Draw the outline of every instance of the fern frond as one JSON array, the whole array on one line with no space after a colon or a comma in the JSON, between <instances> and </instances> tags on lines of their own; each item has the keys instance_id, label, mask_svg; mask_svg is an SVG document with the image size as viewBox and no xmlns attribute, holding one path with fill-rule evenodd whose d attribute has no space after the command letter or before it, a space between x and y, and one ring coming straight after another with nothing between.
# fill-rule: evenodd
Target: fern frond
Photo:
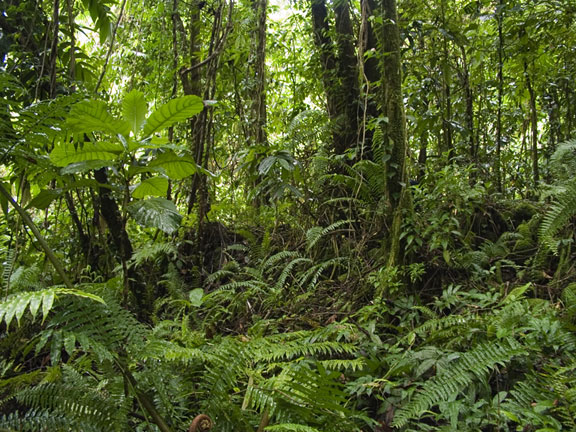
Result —
<instances>
[{"instance_id":1,"label":"fern frond","mask_svg":"<svg viewBox=\"0 0 576 432\"><path fill-rule=\"evenodd\" d=\"M290 423L285 423L276 425L272 426L265 427L265 431L272 432L321 432L320 430L312 427L298 424Z\"/></svg>"},{"instance_id":2,"label":"fern frond","mask_svg":"<svg viewBox=\"0 0 576 432\"><path fill-rule=\"evenodd\" d=\"M128 263L129 267L138 267L148 261L156 259L163 256L175 256L177 253L177 249L174 244L168 243L148 243L135 252Z\"/></svg>"},{"instance_id":3,"label":"fern frond","mask_svg":"<svg viewBox=\"0 0 576 432\"><path fill-rule=\"evenodd\" d=\"M332 233L341 227L353 223L353 220L340 220L324 228L320 227L314 227L310 229L306 232L307 246L307 250L311 250L322 238Z\"/></svg>"},{"instance_id":4,"label":"fern frond","mask_svg":"<svg viewBox=\"0 0 576 432\"><path fill-rule=\"evenodd\" d=\"M35 264L31 266L21 266L11 272L12 268L9 263L5 269L5 277L9 277L8 282L5 286L10 286L12 292L30 290L30 291L39 289L43 285L41 281L42 271L39 265Z\"/></svg>"},{"instance_id":5,"label":"fern frond","mask_svg":"<svg viewBox=\"0 0 576 432\"><path fill-rule=\"evenodd\" d=\"M319 341L311 343L303 343L302 339L290 340L292 341L285 340L280 343L275 341L275 339L268 340L264 339L258 344L259 348L255 356L258 361L269 362L276 362L280 360L289 360L305 356L310 357L340 355L344 354L351 355L357 352L357 348L355 345L347 343L331 341Z\"/></svg>"},{"instance_id":6,"label":"fern frond","mask_svg":"<svg viewBox=\"0 0 576 432\"><path fill-rule=\"evenodd\" d=\"M567 187L565 192L557 197L556 201L545 215L540 226L539 235L542 244L555 253L558 253L558 242L553 238L567 223L576 213L576 184L572 184Z\"/></svg>"},{"instance_id":7,"label":"fern frond","mask_svg":"<svg viewBox=\"0 0 576 432\"><path fill-rule=\"evenodd\" d=\"M266 283L258 280L250 280L246 281L234 281L223 285L219 287L218 291L231 291L235 292L242 289L247 289L258 292L263 291L269 286ZM207 295L210 296L210 294Z\"/></svg>"},{"instance_id":8,"label":"fern frond","mask_svg":"<svg viewBox=\"0 0 576 432\"><path fill-rule=\"evenodd\" d=\"M104 296L107 304L101 304L79 300L72 300L67 304L63 305L50 321L50 328L57 329L64 336L74 338L84 350L93 350L101 360L110 360L114 353L125 351L136 354L145 347L144 342L148 334L148 329L135 318L131 312L123 308L111 296Z\"/></svg>"},{"instance_id":9,"label":"fern frond","mask_svg":"<svg viewBox=\"0 0 576 432\"><path fill-rule=\"evenodd\" d=\"M207 276L205 280L205 284L212 284L219 280L236 275L238 272L239 266L234 260L235 266L229 265L225 268L221 269Z\"/></svg>"},{"instance_id":10,"label":"fern frond","mask_svg":"<svg viewBox=\"0 0 576 432\"><path fill-rule=\"evenodd\" d=\"M42 430L48 430L58 432L66 432L70 430L71 424L70 418L63 413L54 413L44 410L30 410L25 413L16 412L10 413L0 417L0 431L5 432L36 432ZM92 429L87 429L87 432L91 431Z\"/></svg>"},{"instance_id":11,"label":"fern frond","mask_svg":"<svg viewBox=\"0 0 576 432\"><path fill-rule=\"evenodd\" d=\"M85 423L91 426L93 430L105 430L106 427L113 423L115 407L110 405L110 403L95 392L89 391L87 387L79 388L73 385L49 383L50 384L42 384L22 391L16 395L17 400L22 404L54 414L59 413L68 417L72 423Z\"/></svg>"},{"instance_id":12,"label":"fern frond","mask_svg":"<svg viewBox=\"0 0 576 432\"><path fill-rule=\"evenodd\" d=\"M207 362L213 360L209 354L202 350L197 348L193 348L183 347L172 342L164 340L150 340L141 351L138 359L143 360L153 359L188 364L195 362Z\"/></svg>"},{"instance_id":13,"label":"fern frond","mask_svg":"<svg viewBox=\"0 0 576 432\"><path fill-rule=\"evenodd\" d=\"M55 299L59 296L72 296L83 297L103 303L103 299L93 294L79 290L63 288L51 288L38 291L30 291L17 293L10 296L4 301L0 303L0 322L4 321L8 327L15 317L18 323L28 308L34 319L41 307L43 319L45 319L53 307Z\"/></svg>"},{"instance_id":14,"label":"fern frond","mask_svg":"<svg viewBox=\"0 0 576 432\"><path fill-rule=\"evenodd\" d=\"M409 420L419 417L433 406L441 402L449 400L476 380L484 380L487 374L498 365L505 365L514 357L525 353L524 349L513 337L507 339L481 344L470 351L463 353L453 367L445 369L443 373L428 380L410 402L396 411L395 417L392 424L396 427L405 426Z\"/></svg>"},{"instance_id":15,"label":"fern frond","mask_svg":"<svg viewBox=\"0 0 576 432\"><path fill-rule=\"evenodd\" d=\"M5 257L3 257L2 272L2 279L1 286L5 289L4 295L6 295L10 292L11 278L14 267L16 257L15 248L9 248L6 253Z\"/></svg>"},{"instance_id":16,"label":"fern frond","mask_svg":"<svg viewBox=\"0 0 576 432\"><path fill-rule=\"evenodd\" d=\"M573 179L576 172L576 138L559 144L556 150L550 158L550 168L554 173L556 178L561 179Z\"/></svg>"},{"instance_id":17,"label":"fern frond","mask_svg":"<svg viewBox=\"0 0 576 432\"><path fill-rule=\"evenodd\" d=\"M347 257L336 257L323 262L316 265L312 267L303 274L298 280L298 285L302 287L307 294L311 294L315 287L322 273L328 268L340 266L347 262L349 258Z\"/></svg>"},{"instance_id":18,"label":"fern frond","mask_svg":"<svg viewBox=\"0 0 576 432\"><path fill-rule=\"evenodd\" d=\"M312 260L308 258L296 258L288 263L284 268L277 281L275 285L275 290L280 290L286 283L287 278L291 273L294 267L300 264L307 263L312 263Z\"/></svg>"},{"instance_id":19,"label":"fern frond","mask_svg":"<svg viewBox=\"0 0 576 432\"><path fill-rule=\"evenodd\" d=\"M477 321L477 318L471 315L460 315L457 314L453 315L449 315L439 318L432 318L413 330L412 332L422 336L435 334L442 330L452 328L456 328L460 329L464 326L466 326L473 322ZM409 338L409 335L405 336Z\"/></svg>"},{"instance_id":20,"label":"fern frond","mask_svg":"<svg viewBox=\"0 0 576 432\"><path fill-rule=\"evenodd\" d=\"M261 266L263 269L263 273L267 274L271 272L275 267L278 263L290 258L300 258L301 254L297 251L284 250L273 255L263 262Z\"/></svg>"}]
</instances>

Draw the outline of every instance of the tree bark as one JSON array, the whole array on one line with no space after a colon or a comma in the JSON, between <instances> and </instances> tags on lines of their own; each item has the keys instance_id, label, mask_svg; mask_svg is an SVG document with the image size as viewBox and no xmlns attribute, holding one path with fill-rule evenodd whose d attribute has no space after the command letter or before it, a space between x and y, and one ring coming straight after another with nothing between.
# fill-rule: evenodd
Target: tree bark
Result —
<instances>
[{"instance_id":1,"label":"tree bark","mask_svg":"<svg viewBox=\"0 0 576 432\"><path fill-rule=\"evenodd\" d=\"M406 186L407 181L406 162L407 155L405 118L402 91L401 62L401 45L397 11L396 0L382 0L382 13L383 23L381 35L382 39L381 43L384 54L382 69L383 75L382 82L383 98L382 103L383 113L389 120L383 127L384 142L387 147L390 157L385 164L384 178L386 179L386 187L384 192L389 202L390 210L387 220L388 231L387 242L387 265L392 266L398 265L401 259L400 244L401 225L405 211L410 208L410 199L408 190Z\"/></svg>"},{"instance_id":2,"label":"tree bark","mask_svg":"<svg viewBox=\"0 0 576 432\"><path fill-rule=\"evenodd\" d=\"M356 149L359 139L358 126L359 105L358 64L353 42L355 39L351 22L349 1L345 0L336 3L334 7L335 18L334 27L335 40L330 37L330 25L325 0L312 0L311 8L314 37L322 68L322 79L326 96L328 114L331 122L333 142L333 150L335 154L343 154L350 149Z\"/></svg>"},{"instance_id":3,"label":"tree bark","mask_svg":"<svg viewBox=\"0 0 576 432\"><path fill-rule=\"evenodd\" d=\"M495 167L497 188L498 192L503 192L503 179L501 163L502 133L502 113L503 91L503 52L504 48L503 29L504 0L499 0L496 12L497 25L498 29L498 53L497 92L497 108L496 131L496 156Z\"/></svg>"},{"instance_id":4,"label":"tree bark","mask_svg":"<svg viewBox=\"0 0 576 432\"><path fill-rule=\"evenodd\" d=\"M524 60L524 71L527 89L529 94L530 117L531 123L531 149L532 173L533 187L536 189L540 180L539 167L538 131L538 117L536 103L536 97L531 81L527 62Z\"/></svg>"}]
</instances>

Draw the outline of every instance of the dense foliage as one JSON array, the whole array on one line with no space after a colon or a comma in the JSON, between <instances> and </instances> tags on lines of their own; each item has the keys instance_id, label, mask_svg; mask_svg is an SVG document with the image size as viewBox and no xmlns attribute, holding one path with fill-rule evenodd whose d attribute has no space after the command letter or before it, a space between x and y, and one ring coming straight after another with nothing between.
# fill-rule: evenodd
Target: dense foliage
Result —
<instances>
[{"instance_id":1,"label":"dense foliage","mask_svg":"<svg viewBox=\"0 0 576 432\"><path fill-rule=\"evenodd\" d=\"M185 431L199 413L211 416L215 430L256 432L576 430L576 290L573 243L576 208L576 111L575 0L484 0L360 0L315 0L270 4L265 0L52 0L3 0L0 18L0 263L0 431Z\"/></svg>"}]
</instances>

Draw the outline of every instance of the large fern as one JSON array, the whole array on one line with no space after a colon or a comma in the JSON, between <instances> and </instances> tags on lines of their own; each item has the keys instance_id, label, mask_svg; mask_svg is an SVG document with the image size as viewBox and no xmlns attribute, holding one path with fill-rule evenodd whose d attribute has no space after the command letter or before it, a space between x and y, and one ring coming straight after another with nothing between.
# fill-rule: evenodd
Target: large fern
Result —
<instances>
[{"instance_id":1,"label":"large fern","mask_svg":"<svg viewBox=\"0 0 576 432\"><path fill-rule=\"evenodd\" d=\"M539 235L542 244L550 250L557 253L558 249L558 242L554 237L569 221L576 213L576 182L567 186L565 192L557 196L556 200L552 205L545 215L540 226Z\"/></svg>"},{"instance_id":2,"label":"large fern","mask_svg":"<svg viewBox=\"0 0 576 432\"><path fill-rule=\"evenodd\" d=\"M413 399L396 411L393 422L394 426L401 427L407 424L411 419L418 418L433 406L443 401L447 401L456 396L465 388L477 380L485 380L489 372L493 370L499 365L505 365L516 356L525 354L525 349L514 338L508 338L504 340L481 344L468 352L462 353L454 365L426 382Z\"/></svg>"}]
</instances>

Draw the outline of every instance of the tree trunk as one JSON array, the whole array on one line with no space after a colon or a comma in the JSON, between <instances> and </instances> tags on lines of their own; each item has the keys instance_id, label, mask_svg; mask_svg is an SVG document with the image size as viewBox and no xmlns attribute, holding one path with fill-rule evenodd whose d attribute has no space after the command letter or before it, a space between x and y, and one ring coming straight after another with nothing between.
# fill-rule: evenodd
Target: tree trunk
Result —
<instances>
[{"instance_id":1,"label":"tree trunk","mask_svg":"<svg viewBox=\"0 0 576 432\"><path fill-rule=\"evenodd\" d=\"M133 252L133 248L126 229L126 217L111 194L110 188L104 187L100 187L98 191L98 196L100 212L110 233L110 238L114 246L123 271L124 287L124 300L127 301L130 293L134 303L136 314L140 320L145 321L149 320L152 307L151 299L146 298L144 286L139 275L134 269L134 267L129 267L128 263L132 256ZM95 180L102 185L108 185L108 178L106 168L102 168L94 171Z\"/></svg>"},{"instance_id":2,"label":"tree trunk","mask_svg":"<svg viewBox=\"0 0 576 432\"><path fill-rule=\"evenodd\" d=\"M442 81L442 99L443 103L442 122L442 152L447 154L449 160L451 160L454 155L452 116L451 75L450 58L450 53L448 47L448 38L446 34L443 34L442 39L442 44L443 58L441 63ZM447 28L446 21L446 0L441 0L441 18L443 30Z\"/></svg>"},{"instance_id":3,"label":"tree trunk","mask_svg":"<svg viewBox=\"0 0 576 432\"><path fill-rule=\"evenodd\" d=\"M387 265L392 266L398 265L401 259L400 248L400 242L401 226L405 210L410 207L409 191L406 187L407 180L406 163L407 154L405 117L402 93L401 62L401 45L397 11L396 0L382 0L382 13L383 23L381 35L382 39L381 43L384 56L382 85L383 95L382 106L384 115L388 117L388 121L383 127L384 142L390 156L385 165L384 175L386 180L386 187L384 191L390 205L390 211L387 221L388 228L387 245Z\"/></svg>"},{"instance_id":4,"label":"tree trunk","mask_svg":"<svg viewBox=\"0 0 576 432\"><path fill-rule=\"evenodd\" d=\"M502 113L503 91L503 52L504 48L503 31L502 29L503 25L504 0L500 0L496 10L496 15L498 31L498 61L497 84L498 88L497 101L496 137L496 156L495 167L497 188L498 192L503 192L503 179L501 163L502 133Z\"/></svg>"},{"instance_id":5,"label":"tree trunk","mask_svg":"<svg viewBox=\"0 0 576 432\"><path fill-rule=\"evenodd\" d=\"M362 16L362 26L360 34L361 39L359 45L361 50L358 57L361 61L360 66L364 83L361 96L363 105L360 111L362 115L362 123L359 129L361 147L359 159L368 159L373 160L374 156L373 149L373 140L374 132L373 128L369 128L369 122L379 116L378 102L377 97L379 86L380 76L377 53L378 48L377 39L371 18L375 16L377 7L374 0L361 0Z\"/></svg>"},{"instance_id":6,"label":"tree trunk","mask_svg":"<svg viewBox=\"0 0 576 432\"><path fill-rule=\"evenodd\" d=\"M254 144L263 147L267 147L267 139L266 126L267 120L266 111L267 107L266 102L266 69L265 65L266 53L266 36L267 0L252 0L252 7L254 16L256 23L252 38L252 62L253 74L255 81L254 91L252 94L252 123Z\"/></svg>"},{"instance_id":7,"label":"tree trunk","mask_svg":"<svg viewBox=\"0 0 576 432\"><path fill-rule=\"evenodd\" d=\"M478 151L475 139L474 120L474 116L473 93L470 84L470 76L467 59L465 47L461 45L462 63L461 84L465 94L465 98L466 110L465 109L466 126L468 137L468 144L470 160L474 163L477 162L477 153Z\"/></svg>"},{"instance_id":8,"label":"tree trunk","mask_svg":"<svg viewBox=\"0 0 576 432\"><path fill-rule=\"evenodd\" d=\"M356 149L358 142L358 117L359 105L358 62L354 52L354 36L350 18L349 2L344 0L335 4L334 8L335 16L335 42L330 36L330 25L325 0L312 0L311 6L314 38L319 54L322 70L322 78L326 97L328 114L332 125L333 147L334 154L343 154L350 149Z\"/></svg>"},{"instance_id":9,"label":"tree trunk","mask_svg":"<svg viewBox=\"0 0 576 432\"><path fill-rule=\"evenodd\" d=\"M537 187L540 179L539 170L538 131L538 115L536 109L536 96L533 88L528 69L528 65L526 61L524 61L524 71L527 89L529 94L530 120L531 120L531 156L532 166L533 188Z\"/></svg>"}]
</instances>

